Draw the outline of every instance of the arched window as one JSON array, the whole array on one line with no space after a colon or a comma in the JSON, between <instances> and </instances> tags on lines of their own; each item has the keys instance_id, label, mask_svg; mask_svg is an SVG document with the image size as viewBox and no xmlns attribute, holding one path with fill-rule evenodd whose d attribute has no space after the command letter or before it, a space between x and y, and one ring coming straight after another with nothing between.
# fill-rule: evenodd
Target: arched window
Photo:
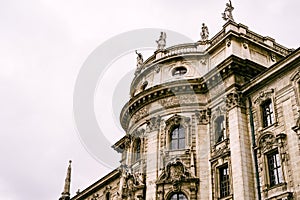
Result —
<instances>
[{"instance_id":1,"label":"arched window","mask_svg":"<svg viewBox=\"0 0 300 200\"><path fill-rule=\"evenodd\" d=\"M139 160L141 157L141 141L139 137L137 140L136 138L135 145L135 155L134 158L135 156L135 161Z\"/></svg>"},{"instance_id":2,"label":"arched window","mask_svg":"<svg viewBox=\"0 0 300 200\"><path fill-rule=\"evenodd\" d=\"M187 197L182 193L175 193L171 196L170 200L187 200Z\"/></svg>"},{"instance_id":3,"label":"arched window","mask_svg":"<svg viewBox=\"0 0 300 200\"><path fill-rule=\"evenodd\" d=\"M223 141L225 138L225 132L224 117L222 114L221 116L217 117L215 121L215 139L216 143Z\"/></svg>"},{"instance_id":4,"label":"arched window","mask_svg":"<svg viewBox=\"0 0 300 200\"><path fill-rule=\"evenodd\" d=\"M170 149L172 150L181 149L185 148L185 134L184 127L180 125L176 125L178 126L173 127L173 129L171 133Z\"/></svg>"}]
</instances>

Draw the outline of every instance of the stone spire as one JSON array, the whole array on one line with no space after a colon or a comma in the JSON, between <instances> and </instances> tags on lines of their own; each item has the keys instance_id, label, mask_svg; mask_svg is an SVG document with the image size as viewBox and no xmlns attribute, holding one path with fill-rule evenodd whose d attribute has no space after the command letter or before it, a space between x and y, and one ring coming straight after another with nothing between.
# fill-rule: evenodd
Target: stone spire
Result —
<instances>
[{"instance_id":1,"label":"stone spire","mask_svg":"<svg viewBox=\"0 0 300 200\"><path fill-rule=\"evenodd\" d=\"M58 199L61 200L69 200L70 198L70 190L71 174L71 165L72 161L70 159L69 164L67 171L67 175L65 181L64 189L62 193L62 196Z\"/></svg>"}]
</instances>

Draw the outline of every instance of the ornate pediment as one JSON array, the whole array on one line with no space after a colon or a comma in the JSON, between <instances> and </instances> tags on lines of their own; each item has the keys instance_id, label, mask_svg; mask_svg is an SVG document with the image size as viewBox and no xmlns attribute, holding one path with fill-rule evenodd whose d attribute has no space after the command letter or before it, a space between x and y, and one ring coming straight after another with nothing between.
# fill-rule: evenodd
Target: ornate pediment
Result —
<instances>
[{"instance_id":1,"label":"ornate pediment","mask_svg":"<svg viewBox=\"0 0 300 200\"><path fill-rule=\"evenodd\" d=\"M169 128L169 126L186 124L190 122L190 118L184 117L176 114L170 118L166 121L166 124Z\"/></svg>"},{"instance_id":2,"label":"ornate pediment","mask_svg":"<svg viewBox=\"0 0 300 200\"><path fill-rule=\"evenodd\" d=\"M259 147L261 152L263 153L271 150L271 148L272 150L274 145L277 145L275 138L272 134L268 133L263 135L259 138L258 143L258 147Z\"/></svg>"},{"instance_id":3,"label":"ornate pediment","mask_svg":"<svg viewBox=\"0 0 300 200\"><path fill-rule=\"evenodd\" d=\"M260 104L264 101L272 97L273 93L274 93L274 89L268 89L270 90L261 91L258 96L254 99L254 104Z\"/></svg>"},{"instance_id":4,"label":"ornate pediment","mask_svg":"<svg viewBox=\"0 0 300 200\"><path fill-rule=\"evenodd\" d=\"M185 180L189 178L194 178L191 174L187 168L178 157L173 161L169 162L163 171L157 182L157 183L166 182L164 183L168 182L173 183Z\"/></svg>"},{"instance_id":5,"label":"ornate pediment","mask_svg":"<svg viewBox=\"0 0 300 200\"><path fill-rule=\"evenodd\" d=\"M142 191L145 186L145 175L142 173L134 173L134 174L129 172L125 172L123 173L124 179L124 183L122 187L122 195L124 198L127 197L134 198L132 197L136 196L137 191Z\"/></svg>"}]
</instances>

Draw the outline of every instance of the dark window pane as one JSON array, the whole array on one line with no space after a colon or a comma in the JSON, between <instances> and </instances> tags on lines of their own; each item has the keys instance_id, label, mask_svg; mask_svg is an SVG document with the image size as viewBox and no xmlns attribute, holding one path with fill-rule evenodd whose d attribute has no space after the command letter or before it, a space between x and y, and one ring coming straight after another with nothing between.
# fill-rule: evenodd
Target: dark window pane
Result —
<instances>
[{"instance_id":1,"label":"dark window pane","mask_svg":"<svg viewBox=\"0 0 300 200\"><path fill-rule=\"evenodd\" d=\"M172 73L173 76L181 76L187 73L187 69L184 67L178 67L174 69Z\"/></svg>"}]
</instances>

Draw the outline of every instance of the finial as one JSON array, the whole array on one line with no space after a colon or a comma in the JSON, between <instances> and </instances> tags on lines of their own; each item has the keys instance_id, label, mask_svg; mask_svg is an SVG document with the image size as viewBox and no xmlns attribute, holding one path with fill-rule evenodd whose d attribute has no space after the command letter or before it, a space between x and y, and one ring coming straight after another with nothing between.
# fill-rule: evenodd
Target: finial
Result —
<instances>
[{"instance_id":1,"label":"finial","mask_svg":"<svg viewBox=\"0 0 300 200\"><path fill-rule=\"evenodd\" d=\"M203 41L207 41L209 37L209 32L208 27L204 24L206 23L202 23L202 30L200 34L202 42Z\"/></svg>"},{"instance_id":2,"label":"finial","mask_svg":"<svg viewBox=\"0 0 300 200\"><path fill-rule=\"evenodd\" d=\"M67 175L65 181L64 189L62 193L62 195L59 200L69 200L70 198L70 191L71 175L71 165L72 161L70 159L69 161L69 165L67 171Z\"/></svg>"},{"instance_id":3,"label":"finial","mask_svg":"<svg viewBox=\"0 0 300 200\"><path fill-rule=\"evenodd\" d=\"M232 13L233 9L234 11L234 6L233 8L231 0L229 0L229 3L226 3L226 7L224 13L222 13L222 18L226 21L234 21Z\"/></svg>"},{"instance_id":4,"label":"finial","mask_svg":"<svg viewBox=\"0 0 300 200\"><path fill-rule=\"evenodd\" d=\"M164 50L166 45L166 37L167 37L165 32L161 32L159 39L156 41L157 45L157 50Z\"/></svg>"}]
</instances>

